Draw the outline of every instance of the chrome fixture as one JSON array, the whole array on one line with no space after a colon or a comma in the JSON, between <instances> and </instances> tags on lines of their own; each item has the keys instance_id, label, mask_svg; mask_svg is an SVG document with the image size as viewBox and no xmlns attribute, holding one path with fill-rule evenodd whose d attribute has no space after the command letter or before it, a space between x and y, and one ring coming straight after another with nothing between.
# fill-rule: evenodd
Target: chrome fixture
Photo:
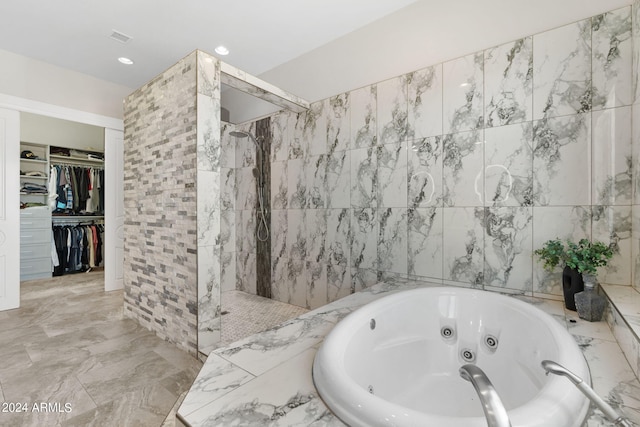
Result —
<instances>
[{"instance_id":1,"label":"chrome fixture","mask_svg":"<svg viewBox=\"0 0 640 427\"><path fill-rule=\"evenodd\" d=\"M257 232L256 233L257 238L262 242L266 241L269 236L269 227L267 223L264 199L264 187L265 187L263 166L264 154L262 147L254 136L248 132L235 130L228 133L229 135L238 138L249 138L257 146L257 159L256 157L257 168L253 170L254 176L256 177L258 189L258 196L260 215Z\"/></svg>"},{"instance_id":2,"label":"chrome fixture","mask_svg":"<svg viewBox=\"0 0 640 427\"><path fill-rule=\"evenodd\" d=\"M483 406L484 413L489 427L511 427L511 425L506 409L491 382L483 371L475 365L471 364L466 364L459 369L460 376L464 379L471 382L477 393Z\"/></svg>"},{"instance_id":3,"label":"chrome fixture","mask_svg":"<svg viewBox=\"0 0 640 427\"><path fill-rule=\"evenodd\" d=\"M579 377L575 374L567 369L563 366L555 362L549 360L545 360L540 363L548 375L550 373L567 377L590 401L600 409L603 413L615 426L630 427L630 424L600 397L596 394L594 390Z\"/></svg>"},{"instance_id":4,"label":"chrome fixture","mask_svg":"<svg viewBox=\"0 0 640 427\"><path fill-rule=\"evenodd\" d=\"M228 135L233 136L237 138L245 138L249 137L254 143L259 151L262 152L262 148L261 146L256 139L251 133L243 131L239 131L235 130L237 131L230 131Z\"/></svg>"}]
</instances>

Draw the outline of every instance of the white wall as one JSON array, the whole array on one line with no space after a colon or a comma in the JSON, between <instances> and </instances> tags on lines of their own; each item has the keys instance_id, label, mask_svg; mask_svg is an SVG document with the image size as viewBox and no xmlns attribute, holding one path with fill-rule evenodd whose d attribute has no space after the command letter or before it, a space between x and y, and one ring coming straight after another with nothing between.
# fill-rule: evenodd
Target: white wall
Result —
<instances>
[{"instance_id":1,"label":"white wall","mask_svg":"<svg viewBox=\"0 0 640 427\"><path fill-rule=\"evenodd\" d=\"M260 78L312 102L410 72L529 35L534 34L631 4L633 0L537 0L533 1L497 0L467 1L461 6L460 1L422 0L280 66L261 74ZM485 10L500 10L499 14L487 17Z\"/></svg>"},{"instance_id":2,"label":"white wall","mask_svg":"<svg viewBox=\"0 0 640 427\"><path fill-rule=\"evenodd\" d=\"M20 118L20 141L93 151L104 152L104 128L81 123L28 113L21 113Z\"/></svg>"},{"instance_id":3,"label":"white wall","mask_svg":"<svg viewBox=\"0 0 640 427\"><path fill-rule=\"evenodd\" d=\"M52 65L3 50L0 51L0 93L82 111L119 119L123 117L122 106L123 98L134 90L133 89L112 83L80 73Z\"/></svg>"}]
</instances>

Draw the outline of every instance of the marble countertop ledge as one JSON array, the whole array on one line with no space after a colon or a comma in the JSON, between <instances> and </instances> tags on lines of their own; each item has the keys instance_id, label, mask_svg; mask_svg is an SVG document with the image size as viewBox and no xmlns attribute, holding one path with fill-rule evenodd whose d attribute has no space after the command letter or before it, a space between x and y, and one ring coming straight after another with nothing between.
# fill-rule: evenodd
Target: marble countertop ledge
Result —
<instances>
[{"instance_id":1,"label":"marble countertop ledge","mask_svg":"<svg viewBox=\"0 0 640 427\"><path fill-rule=\"evenodd\" d=\"M618 285L601 284L601 287L610 301L621 315L624 319L630 330L634 333L636 340L640 342L640 293L638 289L632 286Z\"/></svg>"},{"instance_id":2,"label":"marble countertop ledge","mask_svg":"<svg viewBox=\"0 0 640 427\"><path fill-rule=\"evenodd\" d=\"M360 307L390 293L421 287L441 286L441 284L398 280L378 284L309 312L268 330L246 338L211 353L178 411L177 426L202 427L211 425L242 426L264 425L273 426L305 426L328 427L344 425L325 405L313 385L312 366L315 355L323 340L336 323ZM582 349L589 363L596 392L602 396L615 397L616 406L635 422L640 424L640 401L631 397L640 392L640 384L621 352L606 322L587 322L575 318L571 323L566 319L578 317L565 311L562 302L535 298L525 298L567 326ZM587 423L589 427L609 425L596 410Z\"/></svg>"}]
</instances>

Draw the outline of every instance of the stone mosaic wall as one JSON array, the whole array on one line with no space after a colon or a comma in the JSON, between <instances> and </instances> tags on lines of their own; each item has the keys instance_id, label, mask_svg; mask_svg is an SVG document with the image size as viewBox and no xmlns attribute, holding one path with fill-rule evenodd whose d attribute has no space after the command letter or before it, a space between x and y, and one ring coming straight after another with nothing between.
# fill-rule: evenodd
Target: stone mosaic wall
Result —
<instances>
[{"instance_id":1,"label":"stone mosaic wall","mask_svg":"<svg viewBox=\"0 0 640 427\"><path fill-rule=\"evenodd\" d=\"M196 53L194 52L126 98L124 108L125 137L124 158L124 201L125 205L124 244L124 313L160 336L192 354L197 354L197 289L196 180L197 166L196 143L197 120L196 97Z\"/></svg>"}]
</instances>

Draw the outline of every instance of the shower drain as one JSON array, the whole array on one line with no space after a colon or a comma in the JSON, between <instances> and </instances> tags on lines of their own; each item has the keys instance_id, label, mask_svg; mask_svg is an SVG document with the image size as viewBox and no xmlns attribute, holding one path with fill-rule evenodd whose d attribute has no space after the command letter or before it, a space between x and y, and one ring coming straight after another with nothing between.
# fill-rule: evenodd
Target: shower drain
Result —
<instances>
[{"instance_id":1,"label":"shower drain","mask_svg":"<svg viewBox=\"0 0 640 427\"><path fill-rule=\"evenodd\" d=\"M472 350L468 349L463 349L462 351L461 349L460 355L462 359L468 362L473 362L475 359L475 354Z\"/></svg>"}]
</instances>

